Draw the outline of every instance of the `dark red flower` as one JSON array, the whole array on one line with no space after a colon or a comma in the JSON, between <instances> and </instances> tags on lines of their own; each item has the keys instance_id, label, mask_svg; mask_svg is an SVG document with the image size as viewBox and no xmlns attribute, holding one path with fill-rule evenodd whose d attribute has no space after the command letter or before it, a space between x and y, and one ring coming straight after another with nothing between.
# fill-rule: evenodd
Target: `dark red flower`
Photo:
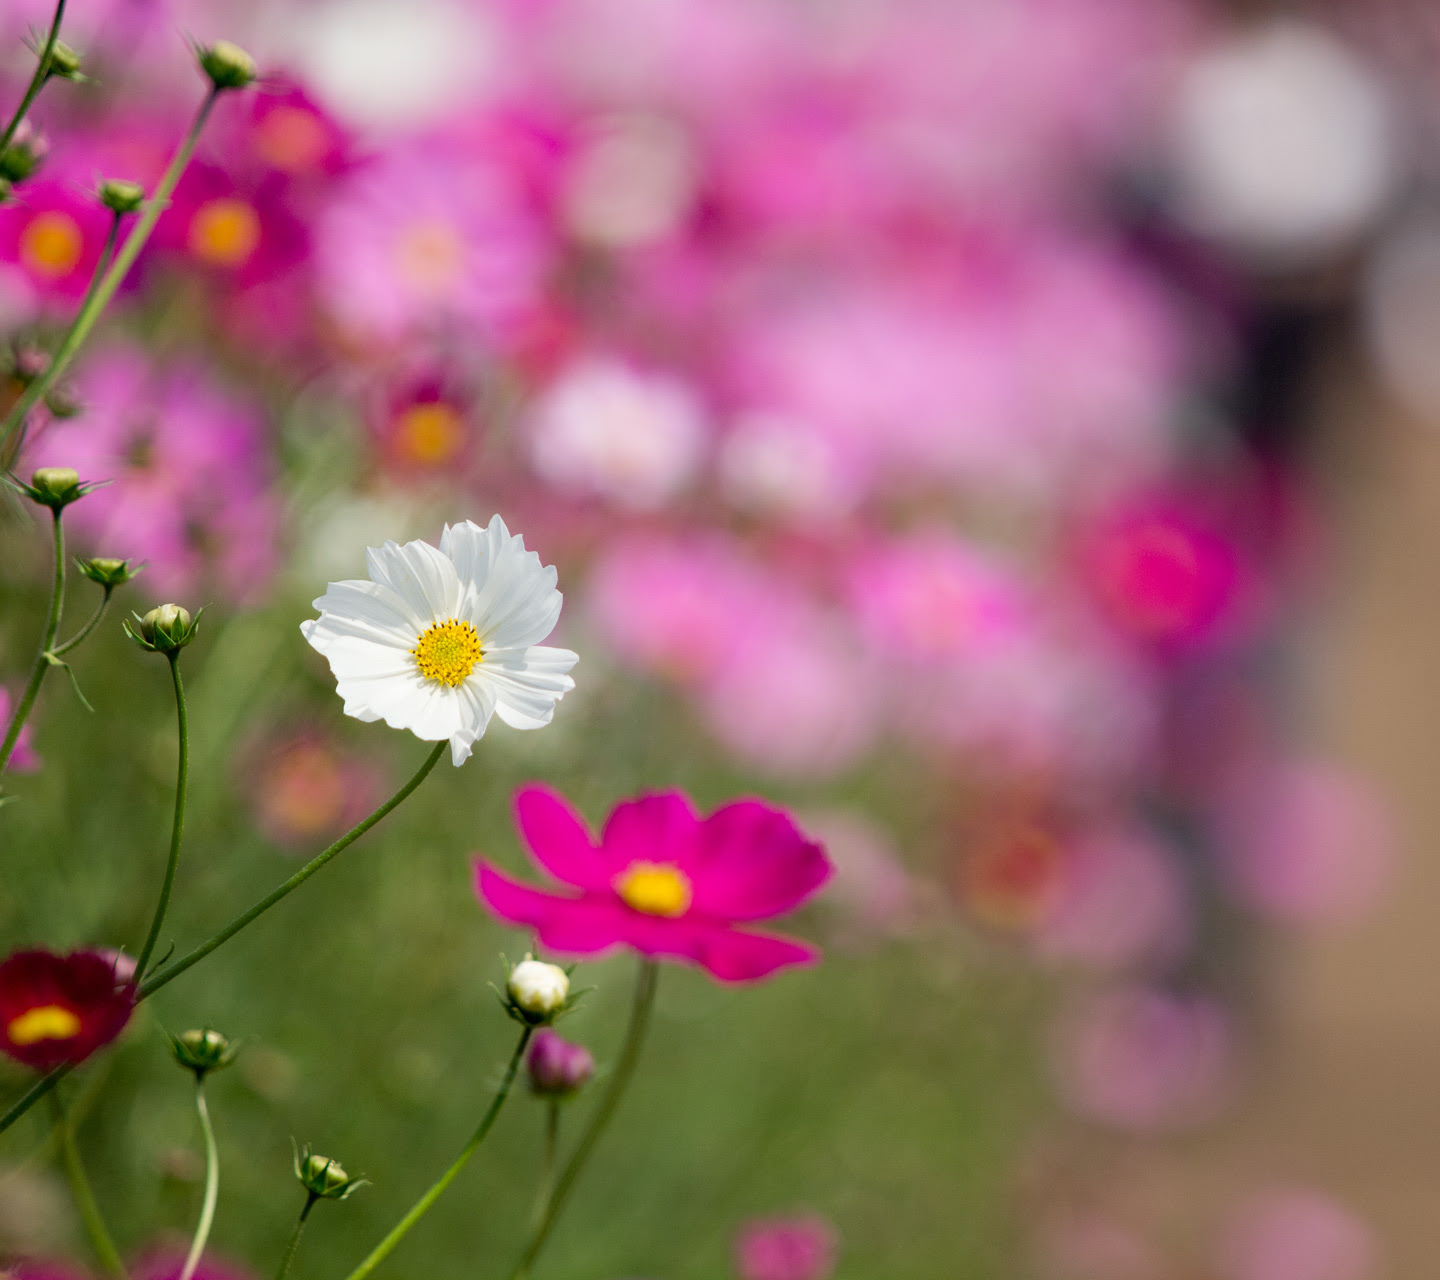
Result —
<instances>
[{"instance_id":1,"label":"dark red flower","mask_svg":"<svg viewBox=\"0 0 1440 1280\"><path fill-rule=\"evenodd\" d=\"M0 964L0 1047L6 1054L42 1072L62 1064L80 1062L119 1034L130 1018L135 999L134 984L118 980L113 960L95 951L79 951L64 955L37 948L13 953Z\"/></svg>"}]
</instances>

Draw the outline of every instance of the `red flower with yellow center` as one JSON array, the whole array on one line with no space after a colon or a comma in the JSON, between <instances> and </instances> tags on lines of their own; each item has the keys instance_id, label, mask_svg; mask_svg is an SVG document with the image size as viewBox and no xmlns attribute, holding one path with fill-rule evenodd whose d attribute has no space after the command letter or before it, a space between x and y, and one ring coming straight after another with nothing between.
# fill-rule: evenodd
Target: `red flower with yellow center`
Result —
<instances>
[{"instance_id":1,"label":"red flower with yellow center","mask_svg":"<svg viewBox=\"0 0 1440 1280\"><path fill-rule=\"evenodd\" d=\"M60 1065L78 1063L115 1038L127 1024L134 1006L134 984L118 981L113 960L93 951L79 951L64 955L41 949L15 951L0 966L0 1049L14 1059L43 1072Z\"/></svg>"}]
</instances>

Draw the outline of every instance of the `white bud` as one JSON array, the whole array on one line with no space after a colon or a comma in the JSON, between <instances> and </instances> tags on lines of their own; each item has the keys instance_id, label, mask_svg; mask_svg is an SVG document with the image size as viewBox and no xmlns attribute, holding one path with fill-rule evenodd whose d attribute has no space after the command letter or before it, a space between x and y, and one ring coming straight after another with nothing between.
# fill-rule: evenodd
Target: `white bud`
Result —
<instances>
[{"instance_id":1,"label":"white bud","mask_svg":"<svg viewBox=\"0 0 1440 1280\"><path fill-rule=\"evenodd\" d=\"M569 991L569 976L559 966L527 958L515 966L509 978L507 989L510 999L521 1011L534 1017L549 1017L558 1012L567 999Z\"/></svg>"}]
</instances>

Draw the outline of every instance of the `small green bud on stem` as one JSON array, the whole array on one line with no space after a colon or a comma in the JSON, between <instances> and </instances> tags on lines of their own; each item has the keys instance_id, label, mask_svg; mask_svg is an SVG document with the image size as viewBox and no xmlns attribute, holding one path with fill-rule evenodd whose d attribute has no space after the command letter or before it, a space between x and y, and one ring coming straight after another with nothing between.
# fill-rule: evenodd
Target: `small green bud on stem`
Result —
<instances>
[{"instance_id":1,"label":"small green bud on stem","mask_svg":"<svg viewBox=\"0 0 1440 1280\"><path fill-rule=\"evenodd\" d=\"M210 1071L230 1065L239 1049L222 1034L209 1028L189 1030L171 1038L172 1052L178 1064L201 1076Z\"/></svg>"},{"instance_id":2,"label":"small green bud on stem","mask_svg":"<svg viewBox=\"0 0 1440 1280\"><path fill-rule=\"evenodd\" d=\"M311 1196L318 1199L343 1200L368 1183L364 1178L351 1178L335 1160L312 1153L308 1143L304 1148L295 1150L294 1169L296 1178Z\"/></svg>"},{"instance_id":3,"label":"small green bud on stem","mask_svg":"<svg viewBox=\"0 0 1440 1280\"><path fill-rule=\"evenodd\" d=\"M199 629L200 613L192 619L189 612L177 604L167 603L151 610L142 616L134 614L134 625L128 620L123 624L127 634L143 649L168 655L190 644Z\"/></svg>"},{"instance_id":4,"label":"small green bud on stem","mask_svg":"<svg viewBox=\"0 0 1440 1280\"><path fill-rule=\"evenodd\" d=\"M117 215L125 215L137 211L145 198L145 189L138 183L123 180L109 179L101 182L97 190L97 197L100 203Z\"/></svg>"},{"instance_id":5,"label":"small green bud on stem","mask_svg":"<svg viewBox=\"0 0 1440 1280\"><path fill-rule=\"evenodd\" d=\"M88 486L82 486L77 472L71 468L57 467L46 467L35 470L26 493L33 501L57 511L83 496Z\"/></svg>"},{"instance_id":6,"label":"small green bud on stem","mask_svg":"<svg viewBox=\"0 0 1440 1280\"><path fill-rule=\"evenodd\" d=\"M254 60L250 55L233 43L221 40L212 45L200 47L197 51L199 63L217 91L245 89L257 79L257 68Z\"/></svg>"}]
</instances>

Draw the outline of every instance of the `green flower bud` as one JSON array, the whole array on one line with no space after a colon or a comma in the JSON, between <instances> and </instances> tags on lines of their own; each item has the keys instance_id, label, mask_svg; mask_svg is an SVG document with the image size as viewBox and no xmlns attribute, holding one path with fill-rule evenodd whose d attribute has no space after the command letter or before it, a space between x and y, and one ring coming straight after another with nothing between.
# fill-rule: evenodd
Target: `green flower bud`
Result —
<instances>
[{"instance_id":1,"label":"green flower bud","mask_svg":"<svg viewBox=\"0 0 1440 1280\"><path fill-rule=\"evenodd\" d=\"M238 1050L224 1035L216 1031L206 1028L189 1030L171 1038L172 1052L178 1064L202 1076L209 1071L221 1069L232 1062Z\"/></svg>"},{"instance_id":2,"label":"green flower bud","mask_svg":"<svg viewBox=\"0 0 1440 1280\"><path fill-rule=\"evenodd\" d=\"M198 48L197 53L200 66L217 90L242 89L253 83L257 76L257 69L253 57L231 42L221 40L210 46Z\"/></svg>"},{"instance_id":3,"label":"green flower bud","mask_svg":"<svg viewBox=\"0 0 1440 1280\"><path fill-rule=\"evenodd\" d=\"M97 191L97 197L104 206L118 215L130 214L138 210L145 198L145 189L140 184L122 180L110 179L102 181Z\"/></svg>"},{"instance_id":4,"label":"green flower bud","mask_svg":"<svg viewBox=\"0 0 1440 1280\"><path fill-rule=\"evenodd\" d=\"M48 77L77 81L83 80L80 56L74 49L57 39L52 49L47 73Z\"/></svg>"},{"instance_id":5,"label":"green flower bud","mask_svg":"<svg viewBox=\"0 0 1440 1280\"><path fill-rule=\"evenodd\" d=\"M75 562L77 569L86 577L104 587L115 588L123 585L135 577L143 567L138 565L132 566L131 561L112 558L96 557L91 559L77 558Z\"/></svg>"},{"instance_id":6,"label":"green flower bud","mask_svg":"<svg viewBox=\"0 0 1440 1280\"><path fill-rule=\"evenodd\" d=\"M295 1150L294 1163L294 1174L311 1197L343 1201L368 1182L363 1178L350 1178L342 1167L332 1159L313 1154L308 1144L304 1148Z\"/></svg>"},{"instance_id":7,"label":"green flower bud","mask_svg":"<svg viewBox=\"0 0 1440 1280\"><path fill-rule=\"evenodd\" d=\"M147 651L168 654L175 652L192 642L198 630L200 614L192 618L188 611L172 602L148 611L144 616L134 615L134 625L127 619L123 625L130 638Z\"/></svg>"},{"instance_id":8,"label":"green flower bud","mask_svg":"<svg viewBox=\"0 0 1440 1280\"><path fill-rule=\"evenodd\" d=\"M74 469L60 467L39 468L33 473L27 495L36 502L57 511L84 495L87 487L81 485L78 474Z\"/></svg>"}]
</instances>

